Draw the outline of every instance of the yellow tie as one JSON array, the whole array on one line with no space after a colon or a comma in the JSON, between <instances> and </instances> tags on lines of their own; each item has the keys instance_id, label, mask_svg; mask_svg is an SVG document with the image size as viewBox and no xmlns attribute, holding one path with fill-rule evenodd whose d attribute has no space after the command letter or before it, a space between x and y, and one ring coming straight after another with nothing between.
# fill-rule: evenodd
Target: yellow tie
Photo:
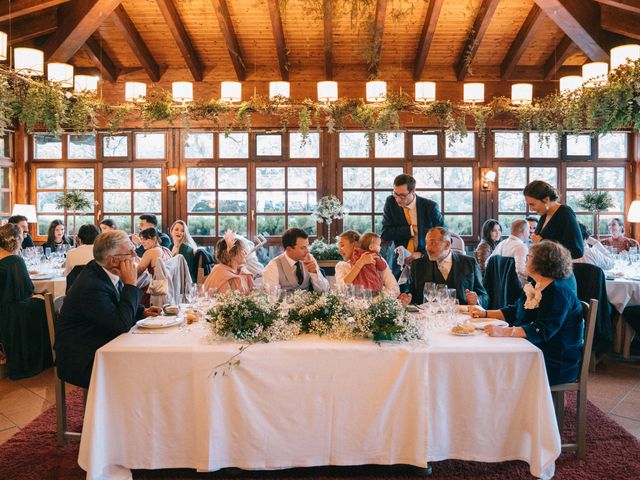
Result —
<instances>
[{"instance_id":1,"label":"yellow tie","mask_svg":"<svg viewBox=\"0 0 640 480\"><path fill-rule=\"evenodd\" d=\"M409 209L408 207L403 207L404 213L407 223L408 223L410 227L412 223L410 214ZM408 242L407 246L407 250L412 253L415 252L415 248L413 236Z\"/></svg>"}]
</instances>

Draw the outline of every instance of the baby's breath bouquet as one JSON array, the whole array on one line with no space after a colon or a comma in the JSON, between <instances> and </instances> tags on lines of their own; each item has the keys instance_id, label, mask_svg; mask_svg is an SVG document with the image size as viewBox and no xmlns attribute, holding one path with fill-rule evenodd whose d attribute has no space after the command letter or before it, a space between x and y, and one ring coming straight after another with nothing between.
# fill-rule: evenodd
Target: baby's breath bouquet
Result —
<instances>
[{"instance_id":1,"label":"baby's breath bouquet","mask_svg":"<svg viewBox=\"0 0 640 480\"><path fill-rule=\"evenodd\" d=\"M344 339L364 336L360 325L356 322L354 309L348 298L335 292L321 293L303 291L294 293L292 304L289 309L288 315L290 321L300 324L301 331L331 338Z\"/></svg>"},{"instance_id":2,"label":"baby's breath bouquet","mask_svg":"<svg viewBox=\"0 0 640 480\"><path fill-rule=\"evenodd\" d=\"M359 311L357 315L359 323L367 326L375 341L387 340L406 341L419 340L422 336L421 331L416 321L409 316L404 307L398 300L381 296L366 308Z\"/></svg>"},{"instance_id":3,"label":"baby's breath bouquet","mask_svg":"<svg viewBox=\"0 0 640 480\"><path fill-rule=\"evenodd\" d=\"M348 213L338 198L333 195L321 197L312 213L312 217L319 223L326 223L328 227L328 233L327 235L329 243L331 243L331 223L335 220L344 218Z\"/></svg>"}]
</instances>

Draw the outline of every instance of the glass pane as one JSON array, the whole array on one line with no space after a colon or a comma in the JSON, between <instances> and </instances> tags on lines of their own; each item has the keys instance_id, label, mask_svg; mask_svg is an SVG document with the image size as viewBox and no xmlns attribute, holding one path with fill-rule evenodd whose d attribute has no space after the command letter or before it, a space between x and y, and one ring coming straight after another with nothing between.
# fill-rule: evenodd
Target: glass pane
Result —
<instances>
[{"instance_id":1,"label":"glass pane","mask_svg":"<svg viewBox=\"0 0 640 480\"><path fill-rule=\"evenodd\" d=\"M241 235L246 236L247 226L247 220L245 216L220 216L219 219L219 228L221 233L226 232L226 230L232 230Z\"/></svg>"},{"instance_id":2,"label":"glass pane","mask_svg":"<svg viewBox=\"0 0 640 480\"><path fill-rule=\"evenodd\" d=\"M108 157L128 157L128 136L124 135L119 135L115 136L107 136L103 137L103 156Z\"/></svg>"},{"instance_id":3,"label":"glass pane","mask_svg":"<svg viewBox=\"0 0 640 480\"><path fill-rule=\"evenodd\" d=\"M162 212L162 197L160 192L134 192L134 212L147 213Z\"/></svg>"},{"instance_id":4,"label":"glass pane","mask_svg":"<svg viewBox=\"0 0 640 480\"><path fill-rule=\"evenodd\" d=\"M385 204L387 199L392 193L392 191L376 191L374 194L374 212L383 212Z\"/></svg>"},{"instance_id":5,"label":"glass pane","mask_svg":"<svg viewBox=\"0 0 640 480\"><path fill-rule=\"evenodd\" d=\"M165 133L136 133L136 159L160 159L165 158Z\"/></svg>"},{"instance_id":6,"label":"glass pane","mask_svg":"<svg viewBox=\"0 0 640 480\"><path fill-rule=\"evenodd\" d=\"M382 224L383 216L381 215L378 215L374 216L374 231L380 235L382 231ZM382 251L381 249L381 253L384 252L384 246ZM390 247L386 247L387 249Z\"/></svg>"},{"instance_id":7,"label":"glass pane","mask_svg":"<svg viewBox=\"0 0 640 480\"><path fill-rule=\"evenodd\" d=\"M37 192L37 208L38 212L63 212L63 209L56 207L56 200L64 193L60 191L58 192Z\"/></svg>"},{"instance_id":8,"label":"glass pane","mask_svg":"<svg viewBox=\"0 0 640 480\"><path fill-rule=\"evenodd\" d=\"M39 168L36 170L37 182L37 189L59 189L64 188L64 169L60 168Z\"/></svg>"},{"instance_id":9,"label":"glass pane","mask_svg":"<svg viewBox=\"0 0 640 480\"><path fill-rule=\"evenodd\" d=\"M369 191L343 191L343 202L346 209L350 212L371 212L372 208L372 193Z\"/></svg>"},{"instance_id":10,"label":"glass pane","mask_svg":"<svg viewBox=\"0 0 640 480\"><path fill-rule=\"evenodd\" d=\"M103 187L106 189L131 189L131 169L127 168L103 168Z\"/></svg>"},{"instance_id":11,"label":"glass pane","mask_svg":"<svg viewBox=\"0 0 640 480\"><path fill-rule=\"evenodd\" d=\"M591 139L590 135L566 135L567 153L566 151L567 156L591 156Z\"/></svg>"},{"instance_id":12,"label":"glass pane","mask_svg":"<svg viewBox=\"0 0 640 480\"><path fill-rule=\"evenodd\" d=\"M339 155L343 158L365 158L369 157L369 150L367 133L361 132L339 132Z\"/></svg>"},{"instance_id":13,"label":"glass pane","mask_svg":"<svg viewBox=\"0 0 640 480\"><path fill-rule=\"evenodd\" d=\"M374 188L393 189L393 182L396 176L403 173L403 169L400 167L374 167Z\"/></svg>"},{"instance_id":14,"label":"glass pane","mask_svg":"<svg viewBox=\"0 0 640 480\"><path fill-rule=\"evenodd\" d=\"M279 167L277 168L256 168L256 188L260 189L264 189L285 188L285 167Z\"/></svg>"},{"instance_id":15,"label":"glass pane","mask_svg":"<svg viewBox=\"0 0 640 480\"><path fill-rule=\"evenodd\" d=\"M1 168L0 166L0 188L9 188L9 168Z\"/></svg>"},{"instance_id":16,"label":"glass pane","mask_svg":"<svg viewBox=\"0 0 640 480\"><path fill-rule=\"evenodd\" d=\"M245 189L247 184L246 179L246 168L218 168L218 183L219 188L223 189L240 188Z\"/></svg>"},{"instance_id":17,"label":"glass pane","mask_svg":"<svg viewBox=\"0 0 640 480\"><path fill-rule=\"evenodd\" d=\"M612 212L620 212L624 211L625 199L625 192L620 190L616 191L608 191L613 201L613 206L605 211Z\"/></svg>"},{"instance_id":18,"label":"glass pane","mask_svg":"<svg viewBox=\"0 0 640 480\"><path fill-rule=\"evenodd\" d=\"M412 176L416 179L417 189L427 188L442 188L441 171L441 167L414 167Z\"/></svg>"},{"instance_id":19,"label":"glass pane","mask_svg":"<svg viewBox=\"0 0 640 480\"><path fill-rule=\"evenodd\" d=\"M187 192L187 206L188 212L201 212L214 213L216 210L216 200L214 192Z\"/></svg>"},{"instance_id":20,"label":"glass pane","mask_svg":"<svg viewBox=\"0 0 640 480\"><path fill-rule=\"evenodd\" d=\"M502 234L509 235L511 227L513 221L519 219L523 219L523 215L520 214L516 215L510 214L512 215L502 215L502 214L498 216L498 220L502 228Z\"/></svg>"},{"instance_id":21,"label":"glass pane","mask_svg":"<svg viewBox=\"0 0 640 480\"><path fill-rule=\"evenodd\" d=\"M531 167L529 173L529 181L538 180L542 180L550 184L555 187L557 187L557 168L553 167Z\"/></svg>"},{"instance_id":22,"label":"glass pane","mask_svg":"<svg viewBox=\"0 0 640 480\"><path fill-rule=\"evenodd\" d=\"M500 188L524 188L527 183L527 172L526 167L500 167L498 170L498 180Z\"/></svg>"},{"instance_id":23,"label":"glass pane","mask_svg":"<svg viewBox=\"0 0 640 480\"><path fill-rule=\"evenodd\" d=\"M577 204L582 200L583 196L583 191L566 191L566 201L567 205L571 207L575 211L583 211L586 210Z\"/></svg>"},{"instance_id":24,"label":"glass pane","mask_svg":"<svg viewBox=\"0 0 640 480\"><path fill-rule=\"evenodd\" d=\"M437 203L439 207L442 205L441 191L428 191L420 190L420 195L433 201Z\"/></svg>"},{"instance_id":25,"label":"glass pane","mask_svg":"<svg viewBox=\"0 0 640 480\"><path fill-rule=\"evenodd\" d=\"M94 168L68 168L67 171L67 188L80 189L94 189Z\"/></svg>"},{"instance_id":26,"label":"glass pane","mask_svg":"<svg viewBox=\"0 0 640 480\"><path fill-rule=\"evenodd\" d=\"M0 156L7 157L7 158L11 156L10 142L11 138L9 135L3 135L5 136L0 135Z\"/></svg>"},{"instance_id":27,"label":"glass pane","mask_svg":"<svg viewBox=\"0 0 640 480\"><path fill-rule=\"evenodd\" d=\"M451 231L459 235L464 236L469 236L473 234L472 227L473 217L470 215L444 215L444 219L446 224Z\"/></svg>"},{"instance_id":28,"label":"glass pane","mask_svg":"<svg viewBox=\"0 0 640 480\"><path fill-rule=\"evenodd\" d=\"M444 191L444 211L449 212L473 212L473 196L471 191Z\"/></svg>"},{"instance_id":29,"label":"glass pane","mask_svg":"<svg viewBox=\"0 0 640 480\"><path fill-rule=\"evenodd\" d=\"M308 215L303 216L288 216L288 228L300 228L304 230L311 235L317 235L317 224L313 218Z\"/></svg>"},{"instance_id":30,"label":"glass pane","mask_svg":"<svg viewBox=\"0 0 640 480\"><path fill-rule=\"evenodd\" d=\"M187 168L187 189L215 189L215 168Z\"/></svg>"},{"instance_id":31,"label":"glass pane","mask_svg":"<svg viewBox=\"0 0 640 480\"><path fill-rule=\"evenodd\" d=\"M372 219L371 215L352 215L350 214L343 219L344 230L348 230L352 229L362 234L368 231L372 231Z\"/></svg>"},{"instance_id":32,"label":"glass pane","mask_svg":"<svg viewBox=\"0 0 640 480\"><path fill-rule=\"evenodd\" d=\"M258 134L256 137L256 154L259 156L280 156L282 153L282 139L281 135L265 135Z\"/></svg>"},{"instance_id":33,"label":"glass pane","mask_svg":"<svg viewBox=\"0 0 640 480\"><path fill-rule=\"evenodd\" d=\"M62 145L61 138L48 134L35 134L35 147L34 158L39 159L62 159Z\"/></svg>"},{"instance_id":34,"label":"glass pane","mask_svg":"<svg viewBox=\"0 0 640 480\"><path fill-rule=\"evenodd\" d=\"M226 191L218 193L218 204L219 212L230 213L245 213L247 210L247 196L246 192L236 192L232 191L230 192Z\"/></svg>"},{"instance_id":35,"label":"glass pane","mask_svg":"<svg viewBox=\"0 0 640 480\"><path fill-rule=\"evenodd\" d=\"M498 206L500 212L526 212L526 207L523 194L519 191L515 192L511 191L500 191L499 194L499 208Z\"/></svg>"},{"instance_id":36,"label":"glass pane","mask_svg":"<svg viewBox=\"0 0 640 480\"><path fill-rule=\"evenodd\" d=\"M244 132L236 132L226 135L223 133L219 133L219 154L220 158L248 158L248 133Z\"/></svg>"},{"instance_id":37,"label":"glass pane","mask_svg":"<svg viewBox=\"0 0 640 480\"><path fill-rule=\"evenodd\" d=\"M189 215L187 218L188 228L189 226L189 231L192 235L205 236L215 236L216 233L215 228L215 216L203 216Z\"/></svg>"},{"instance_id":38,"label":"glass pane","mask_svg":"<svg viewBox=\"0 0 640 480\"><path fill-rule=\"evenodd\" d=\"M599 158L627 158L627 144L628 134L624 132L612 132L601 136L600 135L598 142L598 154Z\"/></svg>"},{"instance_id":39,"label":"glass pane","mask_svg":"<svg viewBox=\"0 0 640 480\"><path fill-rule=\"evenodd\" d=\"M571 188L590 189L594 187L594 169L590 167L569 167L566 169L567 183L567 188Z\"/></svg>"},{"instance_id":40,"label":"glass pane","mask_svg":"<svg viewBox=\"0 0 640 480\"><path fill-rule=\"evenodd\" d=\"M475 134L472 132L470 132L458 142L452 143L448 141L446 143L446 157L451 158L475 158Z\"/></svg>"},{"instance_id":41,"label":"glass pane","mask_svg":"<svg viewBox=\"0 0 640 480\"><path fill-rule=\"evenodd\" d=\"M376 134L375 145L375 157L380 158L404 158L404 132L387 132L383 134Z\"/></svg>"},{"instance_id":42,"label":"glass pane","mask_svg":"<svg viewBox=\"0 0 640 480\"><path fill-rule=\"evenodd\" d=\"M161 176L161 168L134 168L134 188L147 189L160 189L162 185Z\"/></svg>"},{"instance_id":43,"label":"glass pane","mask_svg":"<svg viewBox=\"0 0 640 480\"><path fill-rule=\"evenodd\" d=\"M524 137L523 133L517 132L495 132L495 158L520 158L524 157Z\"/></svg>"},{"instance_id":44,"label":"glass pane","mask_svg":"<svg viewBox=\"0 0 640 480\"><path fill-rule=\"evenodd\" d=\"M288 167L288 188L316 188L317 180L316 167Z\"/></svg>"},{"instance_id":45,"label":"glass pane","mask_svg":"<svg viewBox=\"0 0 640 480\"><path fill-rule=\"evenodd\" d=\"M320 154L320 134L316 132L310 132L304 142L300 133L296 132L290 132L290 158L319 158Z\"/></svg>"},{"instance_id":46,"label":"glass pane","mask_svg":"<svg viewBox=\"0 0 640 480\"><path fill-rule=\"evenodd\" d=\"M131 216L128 215L124 216L117 216L112 216L107 217L111 219L116 223L116 227L126 232L132 233L131 220Z\"/></svg>"},{"instance_id":47,"label":"glass pane","mask_svg":"<svg viewBox=\"0 0 640 480\"><path fill-rule=\"evenodd\" d=\"M103 192L103 210L105 213L114 212L131 212L131 197L129 193L119 192Z\"/></svg>"},{"instance_id":48,"label":"glass pane","mask_svg":"<svg viewBox=\"0 0 640 480\"><path fill-rule=\"evenodd\" d=\"M436 156L438 153L438 134L412 134L413 148L413 155L423 155Z\"/></svg>"},{"instance_id":49,"label":"glass pane","mask_svg":"<svg viewBox=\"0 0 640 480\"><path fill-rule=\"evenodd\" d=\"M285 212L285 191L256 191L256 208L258 212L263 212L267 213L272 212Z\"/></svg>"},{"instance_id":50,"label":"glass pane","mask_svg":"<svg viewBox=\"0 0 640 480\"><path fill-rule=\"evenodd\" d=\"M530 158L558 158L558 135L555 133L542 134L537 132L530 132L529 138Z\"/></svg>"},{"instance_id":51,"label":"glass pane","mask_svg":"<svg viewBox=\"0 0 640 480\"><path fill-rule=\"evenodd\" d=\"M285 216L267 216L257 215L257 231L261 234L267 236L279 236L283 234L285 229Z\"/></svg>"},{"instance_id":52,"label":"glass pane","mask_svg":"<svg viewBox=\"0 0 640 480\"><path fill-rule=\"evenodd\" d=\"M444 167L444 188L472 188L473 184L473 175L471 167Z\"/></svg>"},{"instance_id":53,"label":"glass pane","mask_svg":"<svg viewBox=\"0 0 640 480\"><path fill-rule=\"evenodd\" d=\"M317 202L317 195L316 191L288 191L288 210L291 212L311 212L315 206Z\"/></svg>"},{"instance_id":54,"label":"glass pane","mask_svg":"<svg viewBox=\"0 0 640 480\"><path fill-rule=\"evenodd\" d=\"M69 139L68 146L68 159L96 159L96 134L78 135L71 134L68 138Z\"/></svg>"},{"instance_id":55,"label":"glass pane","mask_svg":"<svg viewBox=\"0 0 640 480\"><path fill-rule=\"evenodd\" d=\"M47 237L48 233L48 229L50 224L53 220L64 220L62 215L38 215L38 219L37 228L38 235Z\"/></svg>"},{"instance_id":56,"label":"glass pane","mask_svg":"<svg viewBox=\"0 0 640 480\"><path fill-rule=\"evenodd\" d=\"M367 167L343 167L343 188L371 188L372 184L371 174L371 168Z\"/></svg>"},{"instance_id":57,"label":"glass pane","mask_svg":"<svg viewBox=\"0 0 640 480\"><path fill-rule=\"evenodd\" d=\"M599 189L606 188L625 188L625 167L599 167L597 170L597 185Z\"/></svg>"},{"instance_id":58,"label":"glass pane","mask_svg":"<svg viewBox=\"0 0 640 480\"><path fill-rule=\"evenodd\" d=\"M184 158L213 158L213 133L201 133L190 133L186 138L184 149Z\"/></svg>"}]
</instances>

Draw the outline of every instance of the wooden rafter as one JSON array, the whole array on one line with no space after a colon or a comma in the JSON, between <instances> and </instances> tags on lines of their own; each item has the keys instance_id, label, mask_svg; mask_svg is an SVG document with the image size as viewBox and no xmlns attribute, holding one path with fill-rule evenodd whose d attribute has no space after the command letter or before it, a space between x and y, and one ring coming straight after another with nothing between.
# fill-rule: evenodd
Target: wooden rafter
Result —
<instances>
[{"instance_id":1,"label":"wooden rafter","mask_svg":"<svg viewBox=\"0 0 640 480\"><path fill-rule=\"evenodd\" d=\"M508 79L512 73L520 59L526 50L532 43L537 33L540 29L546 16L538 6L534 5L525 20L501 65L501 75L503 79Z\"/></svg>"},{"instance_id":2,"label":"wooden rafter","mask_svg":"<svg viewBox=\"0 0 640 480\"><path fill-rule=\"evenodd\" d=\"M579 48L593 61L609 61L609 49L598 21L599 17L598 7L595 2L581 0L535 0L536 3Z\"/></svg>"},{"instance_id":3,"label":"wooden rafter","mask_svg":"<svg viewBox=\"0 0 640 480\"><path fill-rule=\"evenodd\" d=\"M160 78L160 70L158 65L149 50L129 16L121 4L114 11L112 16L116 26L120 31L129 46L148 75L152 82L158 82Z\"/></svg>"},{"instance_id":4,"label":"wooden rafter","mask_svg":"<svg viewBox=\"0 0 640 480\"><path fill-rule=\"evenodd\" d=\"M71 0L14 0L10 2L9 0L3 0L0 4L0 22L4 22L10 19L15 20L20 17L33 14L70 1Z\"/></svg>"},{"instance_id":5,"label":"wooden rafter","mask_svg":"<svg viewBox=\"0 0 640 480\"><path fill-rule=\"evenodd\" d=\"M93 36L88 38L86 42L82 47L84 51L99 70L103 78L113 83L117 80L118 74L118 70L114 63L101 46L99 41Z\"/></svg>"},{"instance_id":6,"label":"wooden rafter","mask_svg":"<svg viewBox=\"0 0 640 480\"><path fill-rule=\"evenodd\" d=\"M333 80L333 47L332 11L331 0L324 0L323 5L324 36L325 69L325 80Z\"/></svg>"},{"instance_id":7,"label":"wooden rafter","mask_svg":"<svg viewBox=\"0 0 640 480\"><path fill-rule=\"evenodd\" d=\"M600 25L602 29L636 39L640 39L640 14L609 7L605 5L601 5L601 10Z\"/></svg>"},{"instance_id":8,"label":"wooden rafter","mask_svg":"<svg viewBox=\"0 0 640 480\"><path fill-rule=\"evenodd\" d=\"M236 74L239 81L243 81L246 76L246 69L243 57L235 31L230 16L226 0L211 0L216 14L220 29L222 33Z\"/></svg>"},{"instance_id":9,"label":"wooden rafter","mask_svg":"<svg viewBox=\"0 0 640 480\"><path fill-rule=\"evenodd\" d=\"M440 13L444 0L431 0L428 6L424 24L422 30L417 52L414 62L414 66L413 77L415 81L419 81L423 72L428 54L435 32Z\"/></svg>"},{"instance_id":10,"label":"wooden rafter","mask_svg":"<svg viewBox=\"0 0 640 480\"><path fill-rule=\"evenodd\" d=\"M458 81L463 81L466 76L489 26L492 18L499 4L499 0L483 0L473 25L471 33L463 49L456 68Z\"/></svg>"},{"instance_id":11,"label":"wooden rafter","mask_svg":"<svg viewBox=\"0 0 640 480\"><path fill-rule=\"evenodd\" d=\"M566 34L561 40L556 48L545 63L544 70L544 80L548 81L553 79L566 60L572 55L578 51L578 48L573 41Z\"/></svg>"},{"instance_id":12,"label":"wooden rafter","mask_svg":"<svg viewBox=\"0 0 640 480\"><path fill-rule=\"evenodd\" d=\"M602 5L606 5L630 12L636 13L640 14L640 0L595 0Z\"/></svg>"},{"instance_id":13,"label":"wooden rafter","mask_svg":"<svg viewBox=\"0 0 640 480\"><path fill-rule=\"evenodd\" d=\"M289 76L288 67L289 69L286 46L281 16L278 0L268 0L269 11L274 39L275 39L280 71L282 80L288 80Z\"/></svg>"},{"instance_id":14,"label":"wooden rafter","mask_svg":"<svg viewBox=\"0 0 640 480\"><path fill-rule=\"evenodd\" d=\"M373 48L369 66L369 74L371 78L375 78L377 76L379 63L381 56L382 40L384 31L385 17L386 19L387 0L377 0L376 7L373 35L372 42Z\"/></svg>"},{"instance_id":15,"label":"wooden rafter","mask_svg":"<svg viewBox=\"0 0 640 480\"><path fill-rule=\"evenodd\" d=\"M202 81L203 77L203 69L194 47L187 33L173 0L156 0L169 30L174 38L179 49L195 81Z\"/></svg>"},{"instance_id":16,"label":"wooden rafter","mask_svg":"<svg viewBox=\"0 0 640 480\"><path fill-rule=\"evenodd\" d=\"M9 29L9 23L0 23L0 30L12 34L8 40L9 45L13 45L21 43L55 32L58 26L57 10L53 8L40 13L40 14L31 18L21 18L11 22L11 29Z\"/></svg>"}]
</instances>

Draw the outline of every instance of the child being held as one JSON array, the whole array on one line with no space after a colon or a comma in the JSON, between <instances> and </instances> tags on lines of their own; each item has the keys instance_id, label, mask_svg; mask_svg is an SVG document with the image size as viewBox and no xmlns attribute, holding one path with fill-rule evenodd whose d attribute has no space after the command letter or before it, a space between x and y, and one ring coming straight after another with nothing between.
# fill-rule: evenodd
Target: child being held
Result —
<instances>
[{"instance_id":1,"label":"child being held","mask_svg":"<svg viewBox=\"0 0 640 480\"><path fill-rule=\"evenodd\" d=\"M364 253L371 253L375 263L364 265L354 280L352 284L361 286L366 289L376 292L380 292L384 286L378 272L382 272L387 268L387 264L379 255L381 247L381 237L375 233L371 232L367 232L361 238L359 244L361 246L355 248L350 259L350 264L353 266Z\"/></svg>"}]
</instances>

